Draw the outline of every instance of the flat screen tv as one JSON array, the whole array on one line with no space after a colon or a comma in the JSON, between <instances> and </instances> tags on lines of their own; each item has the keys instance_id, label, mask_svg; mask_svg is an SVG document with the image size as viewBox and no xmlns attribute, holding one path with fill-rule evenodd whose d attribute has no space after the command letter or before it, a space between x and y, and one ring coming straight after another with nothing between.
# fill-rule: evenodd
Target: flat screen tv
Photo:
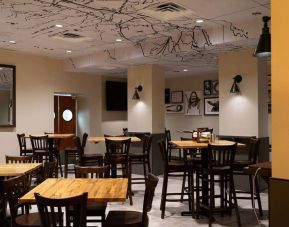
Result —
<instances>
[{"instance_id":1,"label":"flat screen tv","mask_svg":"<svg viewBox=\"0 0 289 227\"><path fill-rule=\"evenodd\" d=\"M127 84L126 82L112 81L106 81L106 109L109 111L127 111Z\"/></svg>"}]
</instances>

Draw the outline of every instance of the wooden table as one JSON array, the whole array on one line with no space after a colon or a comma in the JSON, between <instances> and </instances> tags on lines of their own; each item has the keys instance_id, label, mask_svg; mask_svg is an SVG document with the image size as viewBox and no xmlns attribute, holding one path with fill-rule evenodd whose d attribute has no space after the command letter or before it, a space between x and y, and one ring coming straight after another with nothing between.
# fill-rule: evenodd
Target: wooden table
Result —
<instances>
[{"instance_id":1,"label":"wooden table","mask_svg":"<svg viewBox=\"0 0 289 227\"><path fill-rule=\"evenodd\" d=\"M0 177L9 177L18 176L27 173L31 172L42 166L42 163L23 163L11 164L7 164L1 163L0 166Z\"/></svg>"},{"instance_id":2,"label":"wooden table","mask_svg":"<svg viewBox=\"0 0 289 227\"><path fill-rule=\"evenodd\" d=\"M107 178L100 179L86 178L78 178L74 179L70 178L49 178L19 199L22 202L35 202L34 193L38 193L44 197L53 198L65 198L82 194L84 192L88 192L88 202L124 202L126 199L128 183L128 178L119 178L115 179Z\"/></svg>"},{"instance_id":3,"label":"wooden table","mask_svg":"<svg viewBox=\"0 0 289 227\"><path fill-rule=\"evenodd\" d=\"M95 143L104 142L105 140L105 138L112 140L117 140L115 141L123 140L131 138L131 142L133 143L137 142L141 142L141 139L137 137L124 137L126 136L122 137L121 136L117 137L105 137L103 136L97 137L91 136L93 137L89 137L88 140L89 142L93 142Z\"/></svg>"},{"instance_id":4,"label":"wooden table","mask_svg":"<svg viewBox=\"0 0 289 227\"><path fill-rule=\"evenodd\" d=\"M46 136L46 135L49 137L47 138L54 139L64 139L71 138L75 136L75 134L60 134L48 133L48 134L34 135L30 135L33 136ZM28 136L26 136L26 138L31 138Z\"/></svg>"},{"instance_id":5,"label":"wooden table","mask_svg":"<svg viewBox=\"0 0 289 227\"><path fill-rule=\"evenodd\" d=\"M207 150L208 146L208 143L199 143L195 141L192 140L180 141L173 140L169 142L177 147L177 148L182 149L192 149L196 148L201 149L202 154L201 157L202 166L205 168L208 166L208 154ZM204 204L208 204L208 183L207 176L203 174L202 183L202 197L203 195L202 203ZM233 145L235 142L224 140L217 140L214 142L209 144L220 146ZM242 147L246 148L246 145L241 143L237 143L237 147L242 148ZM189 212L184 212L181 214L186 215L191 215L191 211Z\"/></svg>"},{"instance_id":6,"label":"wooden table","mask_svg":"<svg viewBox=\"0 0 289 227\"><path fill-rule=\"evenodd\" d=\"M259 169L260 169L257 174L257 175L262 177L267 183L268 185L269 183L269 178L271 177L272 173L272 169L271 162L261 162L263 163L258 163L251 165L248 167L246 167L243 169L244 173L248 174L255 175L256 171Z\"/></svg>"}]
</instances>

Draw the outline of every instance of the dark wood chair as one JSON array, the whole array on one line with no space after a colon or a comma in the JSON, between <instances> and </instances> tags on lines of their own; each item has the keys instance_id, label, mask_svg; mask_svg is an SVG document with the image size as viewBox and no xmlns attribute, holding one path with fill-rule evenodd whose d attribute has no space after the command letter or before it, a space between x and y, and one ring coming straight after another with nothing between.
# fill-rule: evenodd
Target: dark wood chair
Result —
<instances>
[{"instance_id":1,"label":"dark wood chair","mask_svg":"<svg viewBox=\"0 0 289 227\"><path fill-rule=\"evenodd\" d=\"M35 226L42 226L40 218L39 213L29 213L29 204L25 203L26 204L22 204L19 200L19 198L26 194L29 190L30 186L29 183L29 179L27 175L22 175L16 177L10 178L3 181L4 189L9 205L11 217L11 225L12 227Z\"/></svg>"},{"instance_id":2,"label":"dark wood chair","mask_svg":"<svg viewBox=\"0 0 289 227\"><path fill-rule=\"evenodd\" d=\"M73 173L74 171L74 166L73 164L73 168L70 169L68 165L70 160L72 159L75 164L81 164L79 163L80 155L80 151L76 146L73 148L66 148L64 152L65 153L64 162L64 177L67 178L68 173ZM88 136L88 134L86 133L84 133L82 139L81 146L84 151L86 144Z\"/></svg>"},{"instance_id":3,"label":"dark wood chair","mask_svg":"<svg viewBox=\"0 0 289 227\"><path fill-rule=\"evenodd\" d=\"M213 216L213 212L218 212L222 214L222 215L226 212L230 213L233 208L235 208L237 218L238 226L241 226L241 223L235 189L233 175L233 167L237 145L236 143L232 145L222 146L208 144L208 168L203 168L201 173L196 175L196 182L197 188L196 192L197 210L196 208L198 214L201 209L207 209L209 217L209 226L212 226ZM204 204L200 202L200 191L198 187L200 180L200 178L208 175L209 183L208 204ZM220 194L215 194L215 185L217 182L220 186ZM220 206L217 207L215 201L216 198L220 199ZM204 195L201 196L204 198Z\"/></svg>"},{"instance_id":4,"label":"dark wood chair","mask_svg":"<svg viewBox=\"0 0 289 227\"><path fill-rule=\"evenodd\" d=\"M86 215L87 199L88 193L86 192L81 195L68 198L60 199L55 199L43 197L37 193L35 193L35 196L39 213L41 218L41 222L43 227L56 227L60 226L65 227L63 226L71 227L69 226L78 227L86 227Z\"/></svg>"},{"instance_id":5,"label":"dark wood chair","mask_svg":"<svg viewBox=\"0 0 289 227\"><path fill-rule=\"evenodd\" d=\"M81 143L80 138L77 136L73 138L75 145L79 152L79 165L82 166L102 166L103 164L103 155L101 154L96 153L92 154L85 154L85 146L87 138L87 135L84 143Z\"/></svg>"},{"instance_id":6,"label":"dark wood chair","mask_svg":"<svg viewBox=\"0 0 289 227\"><path fill-rule=\"evenodd\" d=\"M166 143L166 149L167 147L169 161L174 160L180 160L182 159L181 150L182 149L177 148L175 145L170 143L171 139L171 135L170 130L165 129ZM173 151L176 150L178 151L178 156L172 155L172 151Z\"/></svg>"},{"instance_id":7,"label":"dark wood chair","mask_svg":"<svg viewBox=\"0 0 289 227\"><path fill-rule=\"evenodd\" d=\"M194 216L194 202L193 191L189 189L186 193L183 189L181 192L172 192L168 193L167 190L168 185L169 177L180 177L184 178L185 173L189 173L189 186L187 187L191 188L190 182L191 183L192 182L191 178L193 169L186 161L178 162L173 161L169 161L169 155L167 150L166 149L165 142L162 140L158 142L164 166L164 175L162 191L161 199L161 203L160 207L161 211L161 218L163 219L165 215L166 203L167 202L179 202L188 201L189 203L189 207L192 212L192 216ZM182 196L179 198L166 198L169 196L179 196L177 195ZM187 199L183 198L184 195L186 195Z\"/></svg>"},{"instance_id":8,"label":"dark wood chair","mask_svg":"<svg viewBox=\"0 0 289 227\"><path fill-rule=\"evenodd\" d=\"M148 227L149 225L149 218L147 214L151 209L152 207L152 203L154 195L154 192L158 182L158 178L155 176L149 173L145 191L143 207L143 211L142 212L134 211L110 211L107 216L106 220L103 226L106 227Z\"/></svg>"},{"instance_id":9,"label":"dark wood chair","mask_svg":"<svg viewBox=\"0 0 289 227\"><path fill-rule=\"evenodd\" d=\"M109 169L108 166L90 166L86 167L80 166L75 166L75 178L101 178L108 177L109 173ZM86 215L89 216L94 216L101 217L101 219L99 220L95 220L87 219L87 222L99 222L103 223L105 219L105 213L107 205L106 203L88 203L87 206L87 210Z\"/></svg>"},{"instance_id":10,"label":"dark wood chair","mask_svg":"<svg viewBox=\"0 0 289 227\"><path fill-rule=\"evenodd\" d=\"M258 178L255 178L255 180L253 183L253 176L250 174L244 173L243 169L248 167L250 165L256 164L258 159L259 154L260 140L261 139L254 138L250 138L249 148L248 159L246 160L236 160L234 161L233 170L233 174L237 176L237 175L248 176L249 179L250 191L248 192L237 190L236 189L237 197L237 199L251 199L252 203L252 207L255 199L257 199L259 209L259 213L262 218L263 215L262 204L261 202L259 185ZM238 194L242 194L250 194L250 197L246 196L238 196ZM254 194L253 188L253 184L255 184L256 193Z\"/></svg>"},{"instance_id":11,"label":"dark wood chair","mask_svg":"<svg viewBox=\"0 0 289 227\"><path fill-rule=\"evenodd\" d=\"M33 154L33 152L32 148L28 149L26 145L26 138L24 133L20 134L17 134L18 143L19 143L20 152L20 156L25 156L30 155L32 156Z\"/></svg>"},{"instance_id":12,"label":"dark wood chair","mask_svg":"<svg viewBox=\"0 0 289 227\"><path fill-rule=\"evenodd\" d=\"M144 137L142 139L143 146L142 149L142 153L129 153L130 170L131 170L133 165L142 165L143 167L143 171L144 177L142 178L131 178L131 184L141 184L146 183L147 179L147 173L150 173L151 171L150 158L150 153L153 136L151 135L144 135ZM143 180L145 181L140 181Z\"/></svg>"},{"instance_id":13,"label":"dark wood chair","mask_svg":"<svg viewBox=\"0 0 289 227\"><path fill-rule=\"evenodd\" d=\"M43 167L40 169L38 178L36 183L39 184L46 180L48 178L58 178L58 172L57 167L58 169L57 162L58 161L54 161L50 162L45 162L43 163Z\"/></svg>"},{"instance_id":14,"label":"dark wood chair","mask_svg":"<svg viewBox=\"0 0 289 227\"><path fill-rule=\"evenodd\" d=\"M33 151L33 160L36 162L42 163L44 161L48 161L51 159L53 159L54 155L52 151L49 150L49 148L48 135L40 136L34 136L30 135L30 138Z\"/></svg>"},{"instance_id":15,"label":"dark wood chair","mask_svg":"<svg viewBox=\"0 0 289 227\"><path fill-rule=\"evenodd\" d=\"M117 140L113 140L106 138L105 139L106 149L105 160L105 164L109 166L111 177L115 178L118 177L117 172L119 164L121 167L121 173L122 171L121 177L128 178L128 194L130 201L131 206L133 203L132 199L131 184L131 174L129 166L129 150L131 141L130 137L129 139Z\"/></svg>"},{"instance_id":16,"label":"dark wood chair","mask_svg":"<svg viewBox=\"0 0 289 227\"><path fill-rule=\"evenodd\" d=\"M32 163L33 159L32 156L10 156L6 155L5 157L7 165L9 163Z\"/></svg>"}]
</instances>

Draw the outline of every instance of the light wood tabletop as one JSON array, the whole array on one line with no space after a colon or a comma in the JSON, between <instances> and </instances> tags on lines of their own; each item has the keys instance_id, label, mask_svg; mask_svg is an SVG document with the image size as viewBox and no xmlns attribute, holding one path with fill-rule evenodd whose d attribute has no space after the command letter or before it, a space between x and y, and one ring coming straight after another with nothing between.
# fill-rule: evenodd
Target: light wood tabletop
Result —
<instances>
[{"instance_id":1,"label":"light wood tabletop","mask_svg":"<svg viewBox=\"0 0 289 227\"><path fill-rule=\"evenodd\" d=\"M176 145L176 147L181 149L182 148L206 148L208 147L208 143L199 143L195 141L191 140L183 140L185 141L177 140L172 140L174 141L170 141L170 143ZM235 142L224 140L217 140L214 142L209 144L220 146L233 145ZM237 143L237 147L241 148L242 147L246 147L246 145L242 143Z\"/></svg>"},{"instance_id":2,"label":"light wood tabletop","mask_svg":"<svg viewBox=\"0 0 289 227\"><path fill-rule=\"evenodd\" d=\"M42 164L40 163L18 163L10 164L0 163L0 177L7 177L16 176L27 173L31 172L36 169L42 166Z\"/></svg>"},{"instance_id":3,"label":"light wood tabletop","mask_svg":"<svg viewBox=\"0 0 289 227\"><path fill-rule=\"evenodd\" d=\"M84 192L88 192L88 202L124 202L126 199L128 183L128 178L104 178L100 179L84 178L49 178L19 199L22 202L35 202L34 193L38 193L44 197L53 198L65 198L74 196L82 194Z\"/></svg>"},{"instance_id":4,"label":"light wood tabletop","mask_svg":"<svg viewBox=\"0 0 289 227\"><path fill-rule=\"evenodd\" d=\"M104 142L105 140L105 138L112 140L117 140L117 141L131 138L131 142L133 143L137 142L141 142L141 139L137 137L124 137L126 136L122 137L121 136L119 137L102 137L104 136L97 137L91 136L93 137L89 137L88 140L89 142L93 142L95 143Z\"/></svg>"},{"instance_id":5,"label":"light wood tabletop","mask_svg":"<svg viewBox=\"0 0 289 227\"><path fill-rule=\"evenodd\" d=\"M33 136L43 136L47 135L49 137L47 138L56 139L62 139L71 138L75 136L75 134L56 134L52 133L50 134L43 134L39 135L41 134L35 135L30 135ZM29 136L26 136L26 138L29 138Z\"/></svg>"}]
</instances>

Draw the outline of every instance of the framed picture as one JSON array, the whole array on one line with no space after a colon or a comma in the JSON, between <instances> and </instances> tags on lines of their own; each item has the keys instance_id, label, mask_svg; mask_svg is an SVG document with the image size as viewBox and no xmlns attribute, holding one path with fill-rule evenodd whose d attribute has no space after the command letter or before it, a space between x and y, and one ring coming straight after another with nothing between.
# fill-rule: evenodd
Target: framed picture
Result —
<instances>
[{"instance_id":1,"label":"framed picture","mask_svg":"<svg viewBox=\"0 0 289 227\"><path fill-rule=\"evenodd\" d=\"M204 96L208 96L212 94L212 81L210 80L205 80L203 83L204 89L203 87L204 91Z\"/></svg>"},{"instance_id":2,"label":"framed picture","mask_svg":"<svg viewBox=\"0 0 289 227\"><path fill-rule=\"evenodd\" d=\"M184 103L179 103L181 104L166 104L165 107L166 114L184 114L185 112Z\"/></svg>"},{"instance_id":3,"label":"framed picture","mask_svg":"<svg viewBox=\"0 0 289 227\"><path fill-rule=\"evenodd\" d=\"M172 91L171 94L171 103L183 103L183 91Z\"/></svg>"},{"instance_id":4,"label":"framed picture","mask_svg":"<svg viewBox=\"0 0 289 227\"><path fill-rule=\"evenodd\" d=\"M165 104L169 104L171 102L170 99L171 99L170 94L170 90L171 89L167 88L165 90Z\"/></svg>"},{"instance_id":5,"label":"framed picture","mask_svg":"<svg viewBox=\"0 0 289 227\"><path fill-rule=\"evenodd\" d=\"M217 97L213 97L211 98L204 98L204 115L218 115L219 113L219 98Z\"/></svg>"},{"instance_id":6,"label":"framed picture","mask_svg":"<svg viewBox=\"0 0 289 227\"><path fill-rule=\"evenodd\" d=\"M186 98L185 107L185 115L192 115L197 116L201 115L201 110L200 112L201 106L201 100L202 92L200 91L186 91L185 94L185 100Z\"/></svg>"},{"instance_id":7,"label":"framed picture","mask_svg":"<svg viewBox=\"0 0 289 227\"><path fill-rule=\"evenodd\" d=\"M212 83L212 95L217 96L219 95L219 81L217 80L213 80Z\"/></svg>"}]
</instances>

